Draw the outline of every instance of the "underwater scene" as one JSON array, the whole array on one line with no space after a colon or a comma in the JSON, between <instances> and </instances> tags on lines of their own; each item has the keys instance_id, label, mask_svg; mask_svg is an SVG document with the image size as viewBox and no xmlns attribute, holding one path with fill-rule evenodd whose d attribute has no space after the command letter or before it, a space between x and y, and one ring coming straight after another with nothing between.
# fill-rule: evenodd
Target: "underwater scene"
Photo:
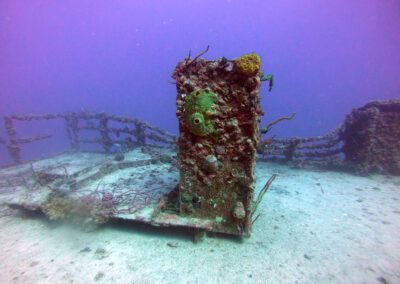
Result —
<instances>
[{"instance_id":1,"label":"underwater scene","mask_svg":"<svg viewBox=\"0 0 400 284\"><path fill-rule=\"evenodd\" d=\"M379 284L400 283L400 4L398 0L333 1L299 0L268 1L248 0L60 1L38 0L0 1L0 283L375 283Z\"/></svg>"}]
</instances>

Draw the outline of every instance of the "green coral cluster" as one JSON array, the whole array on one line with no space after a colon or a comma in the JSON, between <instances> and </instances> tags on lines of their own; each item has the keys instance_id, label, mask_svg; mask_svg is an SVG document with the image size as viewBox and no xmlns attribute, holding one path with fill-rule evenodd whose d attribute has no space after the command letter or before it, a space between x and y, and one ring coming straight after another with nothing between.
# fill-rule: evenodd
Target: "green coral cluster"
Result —
<instances>
[{"instance_id":1,"label":"green coral cluster","mask_svg":"<svg viewBox=\"0 0 400 284\"><path fill-rule=\"evenodd\" d=\"M190 132L198 136L206 136L213 133L214 129L211 120L211 116L215 113L212 107L213 107L216 97L214 93L203 90L198 90L191 93L186 97L185 102L185 117L187 126Z\"/></svg>"}]
</instances>

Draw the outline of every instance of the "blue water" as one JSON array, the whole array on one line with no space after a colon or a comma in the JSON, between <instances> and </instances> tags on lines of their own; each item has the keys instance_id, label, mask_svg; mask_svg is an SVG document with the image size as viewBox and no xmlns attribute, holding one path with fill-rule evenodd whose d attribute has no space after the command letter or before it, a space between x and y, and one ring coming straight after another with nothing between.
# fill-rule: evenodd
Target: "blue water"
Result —
<instances>
[{"instance_id":1,"label":"blue water","mask_svg":"<svg viewBox=\"0 0 400 284\"><path fill-rule=\"evenodd\" d=\"M276 77L273 92L267 93L267 85L262 86L262 105L266 113L263 124L297 111L295 119L283 122L274 128L272 134L282 137L322 135L330 131L343 121L347 113L371 100L397 98L400 93L399 75L400 71L400 4L399 0L331 1L308 0L304 1L209 1L36 1L0 1L0 119L5 115L31 113L55 113L85 109L137 117L174 133L178 133L175 115L175 86L168 83L170 79L168 73L173 71L178 61L183 60L190 50L194 56L210 45L210 51L203 56L208 59L216 59L223 56L231 59L253 51L262 57L262 69ZM45 151L49 152L64 149L68 142L54 139L24 147L23 158L37 157ZM59 123L29 124L20 123L16 127L27 136L48 132L64 135ZM0 143L0 165L10 162L4 145ZM3 123L0 124L0 137L6 138Z\"/></svg>"}]
</instances>

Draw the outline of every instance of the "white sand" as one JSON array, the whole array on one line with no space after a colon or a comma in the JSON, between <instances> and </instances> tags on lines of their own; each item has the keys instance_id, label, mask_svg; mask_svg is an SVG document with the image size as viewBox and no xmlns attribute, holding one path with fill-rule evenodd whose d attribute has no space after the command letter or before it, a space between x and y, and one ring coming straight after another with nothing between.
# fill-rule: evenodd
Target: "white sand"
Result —
<instances>
[{"instance_id":1,"label":"white sand","mask_svg":"<svg viewBox=\"0 0 400 284\"><path fill-rule=\"evenodd\" d=\"M130 224L107 226L89 234L67 225L51 226L46 220L38 218L23 218L18 214L0 218L0 283L224 283L386 283L400 283L400 182L400 178L389 178L384 176L360 177L342 173L301 171L273 164L259 163L257 167L258 187L259 190L272 173L279 173L260 208L261 215L254 225L251 238L240 241L234 238L205 237L196 245L191 240L191 235L183 232Z\"/></svg>"}]
</instances>

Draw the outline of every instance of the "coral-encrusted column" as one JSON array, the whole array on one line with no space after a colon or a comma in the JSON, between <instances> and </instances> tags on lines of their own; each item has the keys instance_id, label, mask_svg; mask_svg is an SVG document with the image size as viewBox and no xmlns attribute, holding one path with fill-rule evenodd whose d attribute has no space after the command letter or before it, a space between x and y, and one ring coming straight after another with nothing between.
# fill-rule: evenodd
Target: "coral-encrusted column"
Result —
<instances>
[{"instance_id":1,"label":"coral-encrusted column","mask_svg":"<svg viewBox=\"0 0 400 284\"><path fill-rule=\"evenodd\" d=\"M346 118L344 125L344 130L341 137L344 143L343 150L346 156L346 162L349 167L353 168L360 174L367 174L375 172L400 175L400 99L384 101L373 101L359 108L355 108Z\"/></svg>"},{"instance_id":2,"label":"coral-encrusted column","mask_svg":"<svg viewBox=\"0 0 400 284\"><path fill-rule=\"evenodd\" d=\"M213 220L213 230L234 234L248 234L251 226L251 205L254 188L254 173L256 158L256 151L259 140L258 134L260 117L263 113L260 107L260 57L253 53L234 60L223 58L213 61L206 60L201 58L196 60L187 59L179 63L174 72L173 76L177 84L177 115L180 133L179 141L180 179L180 215L188 216Z\"/></svg>"}]
</instances>

